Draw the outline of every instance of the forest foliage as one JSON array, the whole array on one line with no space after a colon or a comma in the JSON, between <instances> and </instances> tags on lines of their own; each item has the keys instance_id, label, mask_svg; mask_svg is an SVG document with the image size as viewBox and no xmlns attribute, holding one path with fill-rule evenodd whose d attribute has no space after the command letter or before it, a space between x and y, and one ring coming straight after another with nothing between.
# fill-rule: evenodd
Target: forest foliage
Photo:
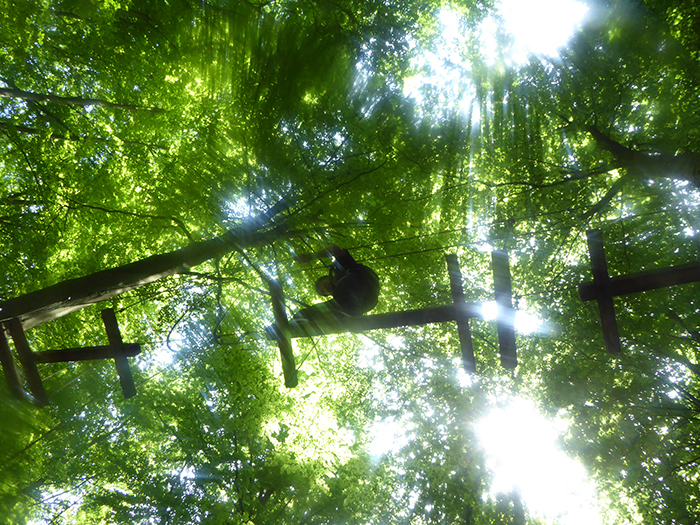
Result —
<instances>
[{"instance_id":1,"label":"forest foliage","mask_svg":"<svg viewBox=\"0 0 700 525\"><path fill-rule=\"evenodd\" d=\"M46 409L15 399L0 385L0 522L5 523L137 523L304 524L543 523L517 492L490 495L491 477L474 426L492 407L521 396L570 424L561 446L584 465L599 490L610 523L692 523L700 520L698 476L700 307L695 283L615 299L623 353L606 355L595 303L581 303L576 286L592 278L584 234L591 228L603 230L610 275L624 275L698 260L700 160L700 9L692 0L589 1L589 18L557 57L535 57L520 65L509 59L510 36L498 28L496 54L487 53L479 27L496 12L491 2L419 0L292 0L250 1L6 0L0 12L0 275L0 301L57 283L178 249L241 227L275 236L26 331L34 351L108 344L98 311L114 307L125 342L139 342L144 352L132 362L138 396L123 400L113 363L97 361L40 365L51 403ZM264 334L273 319L267 281L280 279L291 311L316 300L312 284L326 267L294 263L294 256L330 244L343 245L383 278L378 313L443 305L451 301L445 253L458 254L468 302L493 300L490 249L509 251L516 307L546 321L537 332L518 335L519 368L501 369L494 321L472 320L479 373L470 377L461 372L458 331L451 323L296 340L300 385L291 391L283 387L278 349ZM378 455L371 448L378 429L403 428L395 447ZM446 12L460 20L456 54L440 54L451 46L440 25ZM448 83L434 80L447 70L455 74Z\"/></svg>"}]
</instances>

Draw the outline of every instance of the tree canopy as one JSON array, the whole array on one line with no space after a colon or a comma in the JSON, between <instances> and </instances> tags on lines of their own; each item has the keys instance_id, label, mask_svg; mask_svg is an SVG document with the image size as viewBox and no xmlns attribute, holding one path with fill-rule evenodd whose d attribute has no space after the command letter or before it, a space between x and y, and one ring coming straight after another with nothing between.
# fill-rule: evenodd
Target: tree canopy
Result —
<instances>
[{"instance_id":1,"label":"tree canopy","mask_svg":"<svg viewBox=\"0 0 700 525\"><path fill-rule=\"evenodd\" d=\"M581 302L576 287L592 278L585 231L602 229L610 275L625 275L697 261L700 249L700 8L692 0L589 0L587 17L557 56L533 55L519 63L497 4L470 0L289 0L251 1L7 0L0 11L0 236L0 303L52 285L170 253L198 253L157 279L27 329L29 343L35 352L108 344L98 311L114 307L124 341L139 343L143 351L132 363L138 396L124 400L110 360L43 364L38 368L52 404L41 409L0 386L0 519L1 523L426 524L549 523L529 507L518 490L492 495L492 478L475 423L514 396L530 399L545 413L568 422L560 446L582 463L595 483L609 523L693 523L700 520L698 475L700 310L697 282L614 299L623 352L606 354L595 302ZM265 334L273 319L269 280L279 280L290 312L318 300L312 283L328 270L320 263L298 265L296 255L339 244L377 272L383 284L377 314L444 305L452 301L445 254L458 255L467 301L493 301L492 249L509 252L516 310L543 319L541 328L518 333L518 368L501 368L495 321L472 319L478 373L462 372L457 326L447 323L294 340L300 386L284 389L278 347ZM388 449L376 449L377 433L396 435ZM218 238L227 245L199 257Z\"/></svg>"}]
</instances>

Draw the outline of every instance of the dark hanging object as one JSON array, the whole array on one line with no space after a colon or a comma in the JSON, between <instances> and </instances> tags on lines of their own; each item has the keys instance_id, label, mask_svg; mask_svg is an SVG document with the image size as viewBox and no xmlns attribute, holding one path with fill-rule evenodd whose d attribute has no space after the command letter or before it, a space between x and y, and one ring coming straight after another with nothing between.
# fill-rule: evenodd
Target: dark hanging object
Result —
<instances>
[{"instance_id":1,"label":"dark hanging object","mask_svg":"<svg viewBox=\"0 0 700 525\"><path fill-rule=\"evenodd\" d=\"M276 324L268 328L268 337L278 343L280 350L286 387L292 387L298 384L291 343L291 339L347 332L360 333L371 330L449 322L456 322L459 336L464 370L469 373L476 373L476 364L469 323L469 319L475 317L483 317L481 303L466 303L462 283L462 276L456 254L447 254L446 258L450 280L451 292L453 303L448 305L380 314L342 317L335 317L321 327L319 332L312 333L302 329L297 325L290 326L286 315L281 287L276 281L269 283ZM508 370L517 367L517 357L514 324L515 312L512 305L512 288L509 261L507 252L498 251L492 253L494 278L495 296L498 307L497 321L500 353L502 366Z\"/></svg>"}]
</instances>

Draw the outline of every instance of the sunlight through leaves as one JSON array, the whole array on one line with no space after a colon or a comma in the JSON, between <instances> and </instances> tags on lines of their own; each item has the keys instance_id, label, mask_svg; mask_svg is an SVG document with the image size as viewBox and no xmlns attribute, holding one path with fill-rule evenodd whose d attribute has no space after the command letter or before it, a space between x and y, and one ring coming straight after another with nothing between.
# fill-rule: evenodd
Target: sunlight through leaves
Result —
<instances>
[{"instance_id":1,"label":"sunlight through leaves","mask_svg":"<svg viewBox=\"0 0 700 525\"><path fill-rule=\"evenodd\" d=\"M504 406L495 408L477 423L477 433L487 456L487 463L494 476L490 494L508 493L514 490L519 491L530 512L552 519L558 519L560 523L568 525L588 525L601 523L593 487L580 463L567 455L558 446L558 438L566 428L566 422L560 419L548 420L540 414L530 401L515 398Z\"/></svg>"}]
</instances>

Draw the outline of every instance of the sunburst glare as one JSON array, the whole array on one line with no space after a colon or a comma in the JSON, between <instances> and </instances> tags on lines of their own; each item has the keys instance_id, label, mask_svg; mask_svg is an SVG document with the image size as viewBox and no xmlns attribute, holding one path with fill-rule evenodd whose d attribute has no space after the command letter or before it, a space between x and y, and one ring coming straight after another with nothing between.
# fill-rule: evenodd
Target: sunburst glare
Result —
<instances>
[{"instance_id":1,"label":"sunburst glare","mask_svg":"<svg viewBox=\"0 0 700 525\"><path fill-rule=\"evenodd\" d=\"M487 457L487 463L493 474L492 495L518 491L530 513L550 519L556 519L561 525L593 525L601 523L594 488L581 464L565 454L557 445L559 436L567 427L563 420L548 420L540 414L531 402L521 399L513 399L504 407L494 409L477 424L476 430Z\"/></svg>"},{"instance_id":2,"label":"sunburst glare","mask_svg":"<svg viewBox=\"0 0 700 525\"><path fill-rule=\"evenodd\" d=\"M539 0L524 2L520 0L501 0L498 4L498 9L503 21L503 27L506 32L513 36L514 42L511 52L513 61L518 64L526 62L530 54L549 56L556 56L560 47L564 46L581 23L588 10L588 6L574 0Z\"/></svg>"}]
</instances>

